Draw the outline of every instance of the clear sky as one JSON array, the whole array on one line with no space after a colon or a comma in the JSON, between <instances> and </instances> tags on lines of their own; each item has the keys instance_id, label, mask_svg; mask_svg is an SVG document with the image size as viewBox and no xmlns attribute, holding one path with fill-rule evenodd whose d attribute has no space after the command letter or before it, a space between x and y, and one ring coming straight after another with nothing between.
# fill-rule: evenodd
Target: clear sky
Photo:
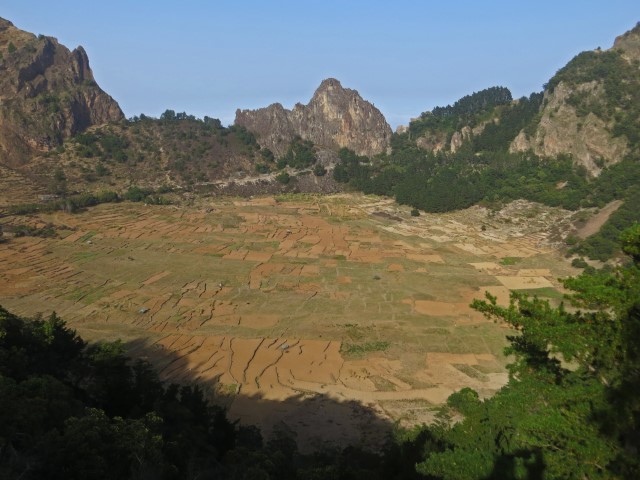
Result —
<instances>
[{"instance_id":1,"label":"clear sky","mask_svg":"<svg viewBox=\"0 0 640 480\"><path fill-rule=\"evenodd\" d=\"M542 85L578 52L599 47L610 48L616 36L633 27L640 19L640 1L614 0L494 0L423 1L333 0L211 1L126 0L94 1L58 0L0 0L0 16L12 21L18 28L55 37L71 49L80 44L87 50L97 83L117 100L128 117L141 113L158 117L166 108L219 118L226 124L232 123L236 108L258 108L278 101L289 109L297 102L307 103L322 79L333 76L379 107L393 128L436 106L450 104L462 96L495 85L507 86L516 98L542 89Z\"/></svg>"}]
</instances>

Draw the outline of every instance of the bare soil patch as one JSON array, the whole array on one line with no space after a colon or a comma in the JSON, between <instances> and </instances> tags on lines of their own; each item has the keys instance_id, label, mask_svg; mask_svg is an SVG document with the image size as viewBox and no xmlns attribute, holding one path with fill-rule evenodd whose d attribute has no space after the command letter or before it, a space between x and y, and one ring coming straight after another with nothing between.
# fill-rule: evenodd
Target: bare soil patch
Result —
<instances>
[{"instance_id":1,"label":"bare soil patch","mask_svg":"<svg viewBox=\"0 0 640 480\"><path fill-rule=\"evenodd\" d=\"M584 239L598 232L600 229L609 218L611 214L615 212L622 204L623 202L619 200L616 200L611 202L601 209L600 209L598 213L592 216L576 233L579 238Z\"/></svg>"}]
</instances>

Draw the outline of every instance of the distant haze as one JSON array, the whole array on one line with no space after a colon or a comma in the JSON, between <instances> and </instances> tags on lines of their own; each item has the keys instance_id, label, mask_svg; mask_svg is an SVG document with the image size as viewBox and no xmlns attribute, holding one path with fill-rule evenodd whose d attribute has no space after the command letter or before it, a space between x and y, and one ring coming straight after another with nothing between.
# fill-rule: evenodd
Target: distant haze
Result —
<instances>
[{"instance_id":1,"label":"distant haze","mask_svg":"<svg viewBox=\"0 0 640 480\"><path fill-rule=\"evenodd\" d=\"M515 98L541 90L544 83L579 51L611 47L615 37L632 28L640 18L640 1L588 0L521 2L463 0L455 3L414 1L261 1L225 2L148 0L99 2L10 0L4 3L0 15L24 30L54 36L71 49L82 44L87 51L97 82L116 99L128 117L142 113L158 117L166 108L221 119L226 125L233 122L236 108L258 108L278 101L289 109L297 102L307 103L316 87L327 77L339 78L344 87L358 90L363 97L376 105L394 128L434 106L451 104L462 96L497 84L509 88Z\"/></svg>"}]
</instances>

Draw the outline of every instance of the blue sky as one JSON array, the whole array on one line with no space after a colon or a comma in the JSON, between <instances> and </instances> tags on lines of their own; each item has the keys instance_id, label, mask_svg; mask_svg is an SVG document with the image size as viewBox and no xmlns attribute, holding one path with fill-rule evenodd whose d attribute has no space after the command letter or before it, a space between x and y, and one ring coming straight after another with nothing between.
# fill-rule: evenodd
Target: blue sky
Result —
<instances>
[{"instance_id":1,"label":"blue sky","mask_svg":"<svg viewBox=\"0 0 640 480\"><path fill-rule=\"evenodd\" d=\"M633 27L640 19L640 1L613 0L497 1L459 0L455 2L406 0L214 1L116 0L96 2L67 0L1 0L0 15L24 30L56 37L71 49L80 44L87 50L97 83L117 100L127 116L143 113L157 117L166 108L219 118L226 124L233 123L235 108L257 108L277 101L290 108L297 102L307 103L322 79L333 76L377 106L394 127L438 105L446 105L467 94L495 85L507 86L516 98L541 89L543 84L573 56L583 50L610 47L616 36Z\"/></svg>"}]
</instances>

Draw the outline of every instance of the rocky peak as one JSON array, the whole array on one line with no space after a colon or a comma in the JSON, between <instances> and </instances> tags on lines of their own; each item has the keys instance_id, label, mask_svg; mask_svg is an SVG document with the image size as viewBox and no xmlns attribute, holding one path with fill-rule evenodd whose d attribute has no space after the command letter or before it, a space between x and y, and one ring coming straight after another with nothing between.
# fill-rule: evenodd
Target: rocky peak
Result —
<instances>
[{"instance_id":1,"label":"rocky peak","mask_svg":"<svg viewBox=\"0 0 640 480\"><path fill-rule=\"evenodd\" d=\"M6 30L11 27L14 27L13 23L8 20L5 19L0 17L0 32Z\"/></svg>"},{"instance_id":2,"label":"rocky peak","mask_svg":"<svg viewBox=\"0 0 640 480\"><path fill-rule=\"evenodd\" d=\"M35 153L47 150L58 145L65 139L87 128L92 125L121 120L124 116L117 103L96 84L85 50L81 46L71 51L61 44L54 38L41 35L37 36L19 29L7 20L0 18L0 115L0 161L9 164L23 164Z\"/></svg>"},{"instance_id":3,"label":"rocky peak","mask_svg":"<svg viewBox=\"0 0 640 480\"><path fill-rule=\"evenodd\" d=\"M634 28L624 34L617 37L614 42L613 49L622 51L622 56L629 61L636 60L640 61L640 22L638 22Z\"/></svg>"},{"instance_id":4,"label":"rocky peak","mask_svg":"<svg viewBox=\"0 0 640 480\"><path fill-rule=\"evenodd\" d=\"M321 93L325 91L331 91L336 89L341 91L343 88L339 80L332 78L328 78L323 80L315 92L314 96Z\"/></svg>"},{"instance_id":5,"label":"rocky peak","mask_svg":"<svg viewBox=\"0 0 640 480\"><path fill-rule=\"evenodd\" d=\"M307 106L299 103L291 110L287 110L277 103L265 108L254 110L237 110L235 123L242 126L255 133L261 146L269 148L277 155L282 155L295 137L300 137L324 148L335 150L344 147L350 148L358 154L371 156L384 151L388 148L392 132L390 127L379 110L361 97L357 91L344 88L338 80L329 78L322 81Z\"/></svg>"}]
</instances>

